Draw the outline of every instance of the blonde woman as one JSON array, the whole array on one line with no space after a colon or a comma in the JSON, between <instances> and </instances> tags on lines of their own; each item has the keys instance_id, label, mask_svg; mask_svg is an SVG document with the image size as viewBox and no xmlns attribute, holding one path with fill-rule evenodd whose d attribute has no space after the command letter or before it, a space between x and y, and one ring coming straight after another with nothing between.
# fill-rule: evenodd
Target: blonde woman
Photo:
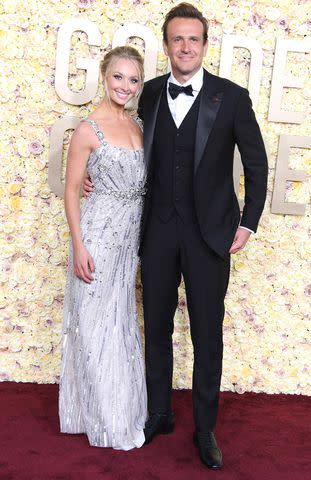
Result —
<instances>
[{"instance_id":1,"label":"blonde woman","mask_svg":"<svg viewBox=\"0 0 311 480\"><path fill-rule=\"evenodd\" d=\"M135 281L138 259L139 230L145 187L146 174L143 156L142 130L138 122L125 108L125 104L140 93L143 81L143 60L134 48L126 46L113 49L105 57L101 65L101 70L106 95L97 109L86 119L81 122L73 134L68 155L65 192L65 208L71 235L68 276L65 298L59 408L61 431L68 433L86 433L91 445L126 450L143 445L145 439L143 431L147 412L144 369L135 303ZM80 189L86 168L90 176L94 189L80 209Z\"/></svg>"}]
</instances>

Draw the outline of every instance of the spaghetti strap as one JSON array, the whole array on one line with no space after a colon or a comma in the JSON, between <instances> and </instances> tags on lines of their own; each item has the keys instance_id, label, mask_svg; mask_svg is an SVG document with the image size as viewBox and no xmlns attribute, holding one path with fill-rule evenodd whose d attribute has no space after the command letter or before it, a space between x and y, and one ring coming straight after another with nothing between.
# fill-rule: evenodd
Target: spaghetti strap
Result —
<instances>
[{"instance_id":1,"label":"spaghetti strap","mask_svg":"<svg viewBox=\"0 0 311 480\"><path fill-rule=\"evenodd\" d=\"M143 122L140 117L136 116L134 117L133 118L138 125L141 131L143 132Z\"/></svg>"},{"instance_id":2,"label":"spaghetti strap","mask_svg":"<svg viewBox=\"0 0 311 480\"><path fill-rule=\"evenodd\" d=\"M89 118L85 118L81 120L84 121L90 124L94 130L96 135L101 143L103 143L105 140L104 134L103 133L99 128L96 122L93 120Z\"/></svg>"}]
</instances>

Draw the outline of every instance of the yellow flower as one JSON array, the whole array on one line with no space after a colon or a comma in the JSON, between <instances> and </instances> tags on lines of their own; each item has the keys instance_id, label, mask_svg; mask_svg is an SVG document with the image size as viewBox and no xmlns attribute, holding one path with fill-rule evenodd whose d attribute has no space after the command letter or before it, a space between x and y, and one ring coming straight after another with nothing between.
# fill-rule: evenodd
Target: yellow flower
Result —
<instances>
[{"instance_id":1,"label":"yellow flower","mask_svg":"<svg viewBox=\"0 0 311 480\"><path fill-rule=\"evenodd\" d=\"M34 159L32 163L35 169L40 171L44 169L46 165L46 162L41 160L40 157L38 157Z\"/></svg>"},{"instance_id":2,"label":"yellow flower","mask_svg":"<svg viewBox=\"0 0 311 480\"><path fill-rule=\"evenodd\" d=\"M9 185L9 191L11 194L15 194L19 192L21 190L22 186L22 184L20 183L13 183Z\"/></svg>"},{"instance_id":3,"label":"yellow flower","mask_svg":"<svg viewBox=\"0 0 311 480\"><path fill-rule=\"evenodd\" d=\"M29 152L28 145L28 141L25 139L21 137L17 137L16 140L16 145L18 153L23 157L29 157L30 153Z\"/></svg>"},{"instance_id":4,"label":"yellow flower","mask_svg":"<svg viewBox=\"0 0 311 480\"><path fill-rule=\"evenodd\" d=\"M15 196L10 198L10 204L11 208L13 211L17 211L21 209L21 197Z\"/></svg>"},{"instance_id":5,"label":"yellow flower","mask_svg":"<svg viewBox=\"0 0 311 480\"><path fill-rule=\"evenodd\" d=\"M240 271L245 270L247 266L245 262L237 260L234 263L234 268L236 271Z\"/></svg>"},{"instance_id":6,"label":"yellow flower","mask_svg":"<svg viewBox=\"0 0 311 480\"><path fill-rule=\"evenodd\" d=\"M59 234L60 238L63 242L67 242L69 238L69 233L68 226L66 225L59 229Z\"/></svg>"},{"instance_id":7,"label":"yellow flower","mask_svg":"<svg viewBox=\"0 0 311 480\"><path fill-rule=\"evenodd\" d=\"M226 315L225 314L224 321L224 326L227 326L231 324L232 322L232 320L230 316Z\"/></svg>"}]
</instances>

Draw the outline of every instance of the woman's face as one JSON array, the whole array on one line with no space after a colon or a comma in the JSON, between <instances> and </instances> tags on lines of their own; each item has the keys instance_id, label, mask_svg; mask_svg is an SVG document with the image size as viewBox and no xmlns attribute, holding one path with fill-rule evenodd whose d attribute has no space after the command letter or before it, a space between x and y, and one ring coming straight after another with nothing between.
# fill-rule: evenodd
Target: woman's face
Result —
<instances>
[{"instance_id":1,"label":"woman's face","mask_svg":"<svg viewBox=\"0 0 311 480\"><path fill-rule=\"evenodd\" d=\"M140 87L140 82L138 69L134 61L127 59L119 59L113 63L105 79L106 92L111 101L119 105L124 105L132 98L136 95Z\"/></svg>"}]
</instances>

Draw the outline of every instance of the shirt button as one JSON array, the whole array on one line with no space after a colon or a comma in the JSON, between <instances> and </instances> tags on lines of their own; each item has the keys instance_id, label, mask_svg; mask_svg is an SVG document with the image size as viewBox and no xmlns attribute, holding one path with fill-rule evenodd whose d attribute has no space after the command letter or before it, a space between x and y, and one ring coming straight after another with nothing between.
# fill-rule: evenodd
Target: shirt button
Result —
<instances>
[{"instance_id":1,"label":"shirt button","mask_svg":"<svg viewBox=\"0 0 311 480\"><path fill-rule=\"evenodd\" d=\"M179 168L180 168L178 164L175 168L176 168L177 171Z\"/></svg>"},{"instance_id":2,"label":"shirt button","mask_svg":"<svg viewBox=\"0 0 311 480\"><path fill-rule=\"evenodd\" d=\"M178 201L179 199L179 197L175 197L175 201Z\"/></svg>"}]
</instances>

